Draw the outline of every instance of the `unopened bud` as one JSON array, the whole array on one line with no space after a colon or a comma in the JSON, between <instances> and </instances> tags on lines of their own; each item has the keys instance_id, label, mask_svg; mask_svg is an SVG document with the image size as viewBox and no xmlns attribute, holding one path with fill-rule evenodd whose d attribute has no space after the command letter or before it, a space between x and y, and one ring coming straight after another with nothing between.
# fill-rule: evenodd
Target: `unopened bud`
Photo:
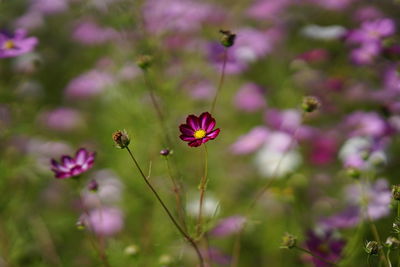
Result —
<instances>
[{"instance_id":1,"label":"unopened bud","mask_svg":"<svg viewBox=\"0 0 400 267\"><path fill-rule=\"evenodd\" d=\"M395 249L399 248L400 244L400 241L396 238L392 236L389 236L386 241L385 244L387 247L391 249Z\"/></svg>"},{"instance_id":2,"label":"unopened bud","mask_svg":"<svg viewBox=\"0 0 400 267\"><path fill-rule=\"evenodd\" d=\"M220 40L222 45L226 47L230 47L233 46L236 38L236 34L235 34L228 30L220 30L220 32L222 35L221 39Z\"/></svg>"},{"instance_id":3,"label":"unopened bud","mask_svg":"<svg viewBox=\"0 0 400 267\"><path fill-rule=\"evenodd\" d=\"M165 156L166 156L170 155L171 151L168 149L164 149L160 151L160 155Z\"/></svg>"},{"instance_id":4,"label":"unopened bud","mask_svg":"<svg viewBox=\"0 0 400 267\"><path fill-rule=\"evenodd\" d=\"M352 178L357 179L361 176L361 171L359 169L352 167L348 167L350 168L347 168L346 172L348 176Z\"/></svg>"},{"instance_id":5,"label":"unopened bud","mask_svg":"<svg viewBox=\"0 0 400 267\"><path fill-rule=\"evenodd\" d=\"M400 199L400 185L393 185L392 190L392 195L393 199L399 201Z\"/></svg>"},{"instance_id":6,"label":"unopened bud","mask_svg":"<svg viewBox=\"0 0 400 267\"><path fill-rule=\"evenodd\" d=\"M140 68L144 70L148 69L151 65L153 61L153 58L151 56L147 55L142 55L137 58L136 63Z\"/></svg>"},{"instance_id":7,"label":"unopened bud","mask_svg":"<svg viewBox=\"0 0 400 267\"><path fill-rule=\"evenodd\" d=\"M80 219L76 222L76 226L78 230L84 230L86 227L85 223L81 220Z\"/></svg>"},{"instance_id":8,"label":"unopened bud","mask_svg":"<svg viewBox=\"0 0 400 267\"><path fill-rule=\"evenodd\" d=\"M97 192L98 190L99 185L97 181L93 179L91 180L90 180L88 185L87 186L88 190L93 192Z\"/></svg>"},{"instance_id":9,"label":"unopened bud","mask_svg":"<svg viewBox=\"0 0 400 267\"><path fill-rule=\"evenodd\" d=\"M122 149L128 147L129 143L130 145L130 140L128 135L126 131L125 130L121 131L120 130L113 133L112 137L117 147Z\"/></svg>"},{"instance_id":10,"label":"unopened bud","mask_svg":"<svg viewBox=\"0 0 400 267\"><path fill-rule=\"evenodd\" d=\"M365 246L365 250L367 254L372 255L377 255L379 250L379 246L378 242L374 241L368 241Z\"/></svg>"},{"instance_id":11,"label":"unopened bud","mask_svg":"<svg viewBox=\"0 0 400 267\"><path fill-rule=\"evenodd\" d=\"M316 97L311 96L307 96L303 98L303 100L302 107L304 111L309 113L314 111L318 109L320 106L321 105L319 101Z\"/></svg>"},{"instance_id":12,"label":"unopened bud","mask_svg":"<svg viewBox=\"0 0 400 267\"><path fill-rule=\"evenodd\" d=\"M282 239L281 248L286 248L291 249L295 247L297 242L297 238L291 234L287 233L285 233Z\"/></svg>"},{"instance_id":13,"label":"unopened bud","mask_svg":"<svg viewBox=\"0 0 400 267\"><path fill-rule=\"evenodd\" d=\"M135 245L130 245L126 247L124 251L125 254L129 256L133 256L137 255L139 251L139 247Z\"/></svg>"}]
</instances>

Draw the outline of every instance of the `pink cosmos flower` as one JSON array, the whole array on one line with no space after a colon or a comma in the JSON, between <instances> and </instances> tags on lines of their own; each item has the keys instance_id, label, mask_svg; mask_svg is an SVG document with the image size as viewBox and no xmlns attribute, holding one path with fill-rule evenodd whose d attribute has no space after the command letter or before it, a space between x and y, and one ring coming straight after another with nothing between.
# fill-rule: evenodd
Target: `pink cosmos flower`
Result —
<instances>
[{"instance_id":1,"label":"pink cosmos flower","mask_svg":"<svg viewBox=\"0 0 400 267\"><path fill-rule=\"evenodd\" d=\"M187 141L189 146L193 147L197 147L204 143L214 139L219 135L220 130L219 128L215 129L214 128L216 124L215 120L209 112L204 112L198 117L194 115L189 115L186 120L186 124L181 124L179 128L180 128L181 133L180 137L183 141Z\"/></svg>"},{"instance_id":2,"label":"pink cosmos flower","mask_svg":"<svg viewBox=\"0 0 400 267\"><path fill-rule=\"evenodd\" d=\"M54 159L51 160L51 164L52 166L51 170L55 173L55 177L59 179L63 179L72 177L77 176L88 170L93 166L95 157L95 152L88 152L86 149L82 148L76 152L75 158L65 155L61 157L61 164Z\"/></svg>"},{"instance_id":3,"label":"pink cosmos flower","mask_svg":"<svg viewBox=\"0 0 400 267\"><path fill-rule=\"evenodd\" d=\"M37 37L26 37L26 31L22 29L19 29L15 31L14 37L0 32L0 58L16 57L23 54L30 52L34 49L38 42Z\"/></svg>"},{"instance_id":4,"label":"pink cosmos flower","mask_svg":"<svg viewBox=\"0 0 400 267\"><path fill-rule=\"evenodd\" d=\"M120 209L109 207L101 208L90 211L88 215L82 215L81 220L86 226L96 234L102 236L111 236L121 231L124 225L123 215Z\"/></svg>"}]
</instances>

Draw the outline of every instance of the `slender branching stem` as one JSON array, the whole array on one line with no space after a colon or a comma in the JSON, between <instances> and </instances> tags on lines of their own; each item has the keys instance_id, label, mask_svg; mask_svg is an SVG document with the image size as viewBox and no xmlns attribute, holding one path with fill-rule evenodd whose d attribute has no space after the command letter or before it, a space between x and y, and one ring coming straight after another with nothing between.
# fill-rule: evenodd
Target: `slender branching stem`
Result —
<instances>
[{"instance_id":1,"label":"slender branching stem","mask_svg":"<svg viewBox=\"0 0 400 267\"><path fill-rule=\"evenodd\" d=\"M200 194L199 205L199 209L197 227L197 236L199 237L201 236L203 231L202 227L203 221L202 214L203 216L203 207L204 197L207 185L208 177L208 154L207 147L204 143L204 173L200 182L199 186Z\"/></svg>"},{"instance_id":2,"label":"slender branching stem","mask_svg":"<svg viewBox=\"0 0 400 267\"><path fill-rule=\"evenodd\" d=\"M217 89L217 90L213 99L210 111L211 111L212 114L214 111L218 96L222 88L223 82L224 84L226 66L228 55L228 48L226 47L224 47L223 58L222 68L219 83Z\"/></svg>"},{"instance_id":3,"label":"slender branching stem","mask_svg":"<svg viewBox=\"0 0 400 267\"><path fill-rule=\"evenodd\" d=\"M201 253L196 243L193 239L193 238L188 235L183 229L176 220L166 205L157 192L148 180L130 149L127 146L126 148L131 158L139 172L144 181L150 190L154 195L166 213L173 224L182 236L189 242L196 252L197 255L199 259L200 267L204 267L204 261Z\"/></svg>"},{"instance_id":4,"label":"slender branching stem","mask_svg":"<svg viewBox=\"0 0 400 267\"><path fill-rule=\"evenodd\" d=\"M159 122L164 134L166 146L171 147L172 145L171 139L169 135L164 116L160 105L157 100L155 93L155 89L150 80L149 75L147 70L143 70L143 75L146 87L147 87L149 92L152 104L156 112Z\"/></svg>"},{"instance_id":5,"label":"slender branching stem","mask_svg":"<svg viewBox=\"0 0 400 267\"><path fill-rule=\"evenodd\" d=\"M319 260L323 261L323 262L332 266L336 266L336 263L330 261L306 249L301 247L296 246L293 248L295 248L300 251L306 253Z\"/></svg>"},{"instance_id":6,"label":"slender branching stem","mask_svg":"<svg viewBox=\"0 0 400 267\"><path fill-rule=\"evenodd\" d=\"M168 157L167 155L165 158L165 159L168 171L168 174L171 181L173 185L173 190L175 197L177 208L179 220L180 220L181 224L185 231L187 231L184 208L182 202L181 194L181 190L180 186L177 182L173 175Z\"/></svg>"}]
</instances>

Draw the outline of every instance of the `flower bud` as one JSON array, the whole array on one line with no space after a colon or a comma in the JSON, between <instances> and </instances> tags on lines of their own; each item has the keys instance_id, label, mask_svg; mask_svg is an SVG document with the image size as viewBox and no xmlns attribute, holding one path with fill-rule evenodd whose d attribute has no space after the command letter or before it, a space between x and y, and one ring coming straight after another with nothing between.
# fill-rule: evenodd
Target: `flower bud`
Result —
<instances>
[{"instance_id":1,"label":"flower bud","mask_svg":"<svg viewBox=\"0 0 400 267\"><path fill-rule=\"evenodd\" d=\"M392 236L389 236L386 241L385 244L388 248L393 249L398 249L400 245L400 241L396 238Z\"/></svg>"},{"instance_id":2,"label":"flower bud","mask_svg":"<svg viewBox=\"0 0 400 267\"><path fill-rule=\"evenodd\" d=\"M84 230L86 227L85 223L80 218L76 223L76 228L79 230Z\"/></svg>"},{"instance_id":3,"label":"flower bud","mask_svg":"<svg viewBox=\"0 0 400 267\"><path fill-rule=\"evenodd\" d=\"M126 131L125 130L121 131L119 130L114 133L113 133L112 137L117 147L122 149L128 147L129 143L130 145L130 140L128 135Z\"/></svg>"},{"instance_id":4,"label":"flower bud","mask_svg":"<svg viewBox=\"0 0 400 267\"><path fill-rule=\"evenodd\" d=\"M137 255L139 251L139 247L136 245L133 244L128 246L124 249L124 253L129 256L133 256Z\"/></svg>"},{"instance_id":5,"label":"flower bud","mask_svg":"<svg viewBox=\"0 0 400 267\"><path fill-rule=\"evenodd\" d=\"M150 67L153 61L153 58L151 56L147 55L142 55L137 58L136 63L141 69L146 70Z\"/></svg>"},{"instance_id":6,"label":"flower bud","mask_svg":"<svg viewBox=\"0 0 400 267\"><path fill-rule=\"evenodd\" d=\"M160 151L160 155L165 156L166 156L170 155L171 151L168 149L164 149Z\"/></svg>"},{"instance_id":7,"label":"flower bud","mask_svg":"<svg viewBox=\"0 0 400 267\"><path fill-rule=\"evenodd\" d=\"M359 169L352 167L350 167L346 169L346 172L348 176L352 178L357 179L361 176L361 171Z\"/></svg>"},{"instance_id":8,"label":"flower bud","mask_svg":"<svg viewBox=\"0 0 400 267\"><path fill-rule=\"evenodd\" d=\"M400 199L400 185L393 185L392 190L392 195L393 199L399 201Z\"/></svg>"},{"instance_id":9,"label":"flower bud","mask_svg":"<svg viewBox=\"0 0 400 267\"><path fill-rule=\"evenodd\" d=\"M93 192L97 192L98 190L99 185L97 181L93 179L91 180L90 180L88 185L87 186L88 190Z\"/></svg>"},{"instance_id":10,"label":"flower bud","mask_svg":"<svg viewBox=\"0 0 400 267\"><path fill-rule=\"evenodd\" d=\"M321 105L319 101L316 97L311 96L307 96L303 98L302 107L304 111L309 113L314 111L318 109L320 106Z\"/></svg>"},{"instance_id":11,"label":"flower bud","mask_svg":"<svg viewBox=\"0 0 400 267\"><path fill-rule=\"evenodd\" d=\"M367 254L372 255L377 255L379 250L379 246L378 242L374 241L368 241L365 246L365 250Z\"/></svg>"},{"instance_id":12,"label":"flower bud","mask_svg":"<svg viewBox=\"0 0 400 267\"><path fill-rule=\"evenodd\" d=\"M221 39L220 40L221 44L226 47L230 47L234 45L235 37L236 39L236 34L235 34L228 30L220 30L220 32L222 35Z\"/></svg>"},{"instance_id":13,"label":"flower bud","mask_svg":"<svg viewBox=\"0 0 400 267\"><path fill-rule=\"evenodd\" d=\"M295 247L297 242L297 238L294 236L288 233L285 233L282 239L281 248L286 248L291 249Z\"/></svg>"}]
</instances>

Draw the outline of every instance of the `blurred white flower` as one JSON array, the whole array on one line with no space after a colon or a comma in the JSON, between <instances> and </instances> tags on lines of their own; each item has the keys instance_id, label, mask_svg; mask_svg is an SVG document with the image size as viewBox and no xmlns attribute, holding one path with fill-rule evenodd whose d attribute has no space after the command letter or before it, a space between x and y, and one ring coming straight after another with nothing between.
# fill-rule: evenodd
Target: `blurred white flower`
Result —
<instances>
[{"instance_id":1,"label":"blurred white flower","mask_svg":"<svg viewBox=\"0 0 400 267\"><path fill-rule=\"evenodd\" d=\"M203 201L203 205L202 214L205 217L211 217L218 214L219 212L219 201L211 195L206 195ZM199 212L199 196L197 193L197 197L193 199L189 202L187 204L187 214L193 217L197 217Z\"/></svg>"},{"instance_id":2,"label":"blurred white flower","mask_svg":"<svg viewBox=\"0 0 400 267\"><path fill-rule=\"evenodd\" d=\"M324 40L330 40L337 39L341 37L345 34L346 30L347 29L342 26L338 25L325 26L321 26L313 24L305 26L301 29L301 33L302 35L313 39Z\"/></svg>"}]
</instances>

